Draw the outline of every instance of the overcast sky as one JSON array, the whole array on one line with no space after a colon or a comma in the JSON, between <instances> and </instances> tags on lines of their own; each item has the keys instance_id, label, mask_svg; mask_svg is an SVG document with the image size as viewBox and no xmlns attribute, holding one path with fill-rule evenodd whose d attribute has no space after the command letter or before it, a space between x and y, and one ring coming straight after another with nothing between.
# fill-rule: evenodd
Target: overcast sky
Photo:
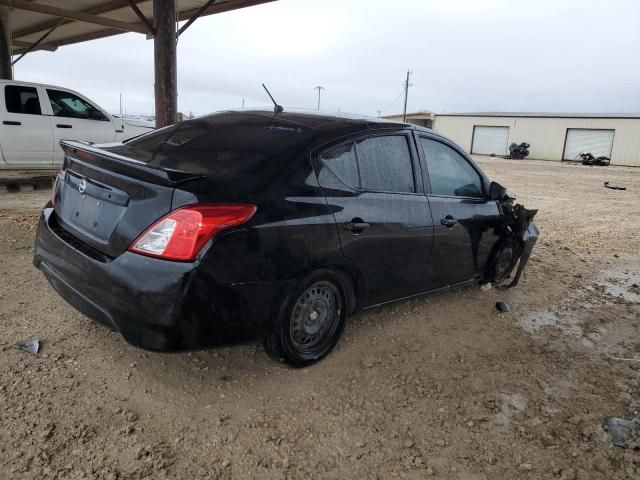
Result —
<instances>
[{"instance_id":1,"label":"overcast sky","mask_svg":"<svg viewBox=\"0 0 640 480\"><path fill-rule=\"evenodd\" d=\"M247 106L263 106L269 103L259 84L266 83L278 101L286 107L316 108L315 86L324 85L322 109L371 115L396 113L402 110L401 88L408 68L413 71L408 111L429 110L436 112L499 111L640 112L640 0L279 0L273 3L202 18L189 28L178 43L178 69L179 111L201 115L221 109L240 107L244 98ZM127 112L149 114L153 107L153 43L140 34L127 34L60 48L57 52L33 52L16 65L14 78L63 86L77 90L115 114L119 109L119 92L124 94Z\"/></svg>"}]
</instances>

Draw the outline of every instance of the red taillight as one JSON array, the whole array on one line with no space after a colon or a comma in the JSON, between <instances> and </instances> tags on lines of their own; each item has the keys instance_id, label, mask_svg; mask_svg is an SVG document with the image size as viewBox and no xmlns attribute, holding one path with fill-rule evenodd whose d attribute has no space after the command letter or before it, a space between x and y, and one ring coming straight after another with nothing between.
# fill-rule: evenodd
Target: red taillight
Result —
<instances>
[{"instance_id":1,"label":"red taillight","mask_svg":"<svg viewBox=\"0 0 640 480\"><path fill-rule=\"evenodd\" d=\"M196 204L174 210L156 222L150 227L129 247L130 251L141 254L169 260L188 261L194 260L202 248L214 235L222 230L245 223L253 216L256 210L256 206L248 204Z\"/></svg>"}]
</instances>

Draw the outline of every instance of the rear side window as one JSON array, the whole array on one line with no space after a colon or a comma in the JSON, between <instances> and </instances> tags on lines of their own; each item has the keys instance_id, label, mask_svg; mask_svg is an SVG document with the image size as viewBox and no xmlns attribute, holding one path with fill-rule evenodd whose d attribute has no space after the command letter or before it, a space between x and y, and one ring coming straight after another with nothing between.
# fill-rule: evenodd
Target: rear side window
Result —
<instances>
[{"instance_id":1,"label":"rear side window","mask_svg":"<svg viewBox=\"0 0 640 480\"><path fill-rule=\"evenodd\" d=\"M362 188L368 190L403 193L415 193L415 187L411 155L406 137L401 135L394 136L379 136L356 141L356 147Z\"/></svg>"},{"instance_id":2,"label":"rear side window","mask_svg":"<svg viewBox=\"0 0 640 480\"><path fill-rule=\"evenodd\" d=\"M104 121L109 119L97 108L78 96L70 92L47 89L47 94L49 97L54 116L61 117Z\"/></svg>"},{"instance_id":3,"label":"rear side window","mask_svg":"<svg viewBox=\"0 0 640 480\"><path fill-rule=\"evenodd\" d=\"M481 177L466 159L452 148L440 142L422 136L420 139L426 160L431 186L431 191L433 195L453 196L472 197L483 198Z\"/></svg>"},{"instance_id":4,"label":"rear side window","mask_svg":"<svg viewBox=\"0 0 640 480\"><path fill-rule=\"evenodd\" d=\"M346 185L352 188L359 188L360 183L359 180L358 169L354 143L350 143L342 145L325 152L321 155L321 159L331 172L335 175Z\"/></svg>"},{"instance_id":5,"label":"rear side window","mask_svg":"<svg viewBox=\"0 0 640 480\"><path fill-rule=\"evenodd\" d=\"M37 89L33 87L14 85L7 85L5 88L5 103L7 112L12 113L22 114L41 115L41 109Z\"/></svg>"}]
</instances>

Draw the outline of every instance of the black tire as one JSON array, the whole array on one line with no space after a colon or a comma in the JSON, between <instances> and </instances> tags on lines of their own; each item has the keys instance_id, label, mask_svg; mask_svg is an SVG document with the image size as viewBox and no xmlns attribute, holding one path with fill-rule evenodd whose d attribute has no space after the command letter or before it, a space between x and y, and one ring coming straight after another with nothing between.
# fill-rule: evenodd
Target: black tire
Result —
<instances>
[{"instance_id":1,"label":"black tire","mask_svg":"<svg viewBox=\"0 0 640 480\"><path fill-rule=\"evenodd\" d=\"M486 280L496 284L500 284L508 278L516 265L521 253L521 244L512 236L510 235L498 242L489 258L490 258L487 270Z\"/></svg>"},{"instance_id":2,"label":"black tire","mask_svg":"<svg viewBox=\"0 0 640 480\"><path fill-rule=\"evenodd\" d=\"M299 368L313 364L326 357L339 341L345 326L346 314L344 293L338 282L323 272L318 272L306 278L286 300L264 343L267 353L278 360L282 360L292 367Z\"/></svg>"}]
</instances>

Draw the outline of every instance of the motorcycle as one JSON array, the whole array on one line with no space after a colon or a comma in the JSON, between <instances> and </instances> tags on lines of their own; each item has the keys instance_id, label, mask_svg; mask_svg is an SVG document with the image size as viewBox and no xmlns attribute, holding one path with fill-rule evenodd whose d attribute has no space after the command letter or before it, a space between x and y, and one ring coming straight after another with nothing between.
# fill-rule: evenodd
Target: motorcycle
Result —
<instances>
[{"instance_id":1,"label":"motorcycle","mask_svg":"<svg viewBox=\"0 0 640 480\"><path fill-rule=\"evenodd\" d=\"M589 152L582 152L577 155L575 159L581 159L582 165L593 166L608 166L610 163L610 158L605 156L596 157Z\"/></svg>"},{"instance_id":2,"label":"motorcycle","mask_svg":"<svg viewBox=\"0 0 640 480\"><path fill-rule=\"evenodd\" d=\"M525 141L520 144L512 143L509 147L509 155L505 158L516 159L523 159L529 155L529 150L530 144L526 143Z\"/></svg>"}]
</instances>

